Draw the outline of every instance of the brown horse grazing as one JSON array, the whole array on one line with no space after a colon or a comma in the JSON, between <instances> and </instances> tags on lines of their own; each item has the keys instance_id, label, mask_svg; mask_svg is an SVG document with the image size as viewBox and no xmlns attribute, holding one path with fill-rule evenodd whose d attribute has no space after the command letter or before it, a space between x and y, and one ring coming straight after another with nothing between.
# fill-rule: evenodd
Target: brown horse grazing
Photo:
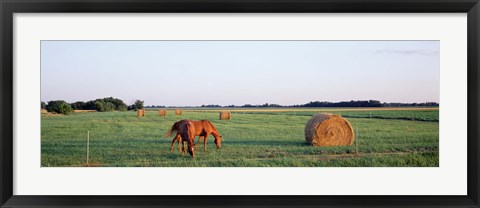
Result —
<instances>
[{"instance_id":1,"label":"brown horse grazing","mask_svg":"<svg viewBox=\"0 0 480 208\"><path fill-rule=\"evenodd\" d=\"M189 120L182 120L180 121L175 123L167 134L170 135L175 130L181 139L178 140L182 140L182 156L184 156L185 152L185 142L189 143L188 144L188 151L190 155L194 158L195 145L194 141L196 130L195 131L195 126L193 122Z\"/></svg>"},{"instance_id":2,"label":"brown horse grazing","mask_svg":"<svg viewBox=\"0 0 480 208\"><path fill-rule=\"evenodd\" d=\"M201 138L203 138L204 146L204 151L206 151L206 145L208 136L211 134L214 136L217 149L221 148L222 137L218 132L218 131L210 121L206 120L201 120L197 121L190 121L194 124L195 128L195 136L199 136L199 139L197 140L197 144L199 143ZM182 137L181 136L177 130L177 134L172 141L170 151L173 151L175 141L177 141L177 145L180 149L179 143ZM175 123L174 124L169 132L167 132L166 137L170 137L172 132L179 127L175 127L178 125L182 122L186 120L182 120Z\"/></svg>"}]
</instances>

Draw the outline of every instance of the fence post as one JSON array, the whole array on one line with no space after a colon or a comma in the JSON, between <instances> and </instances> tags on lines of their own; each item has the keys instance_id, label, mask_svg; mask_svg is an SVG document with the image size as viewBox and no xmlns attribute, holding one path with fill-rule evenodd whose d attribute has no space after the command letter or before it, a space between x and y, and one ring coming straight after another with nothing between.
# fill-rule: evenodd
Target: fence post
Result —
<instances>
[{"instance_id":1,"label":"fence post","mask_svg":"<svg viewBox=\"0 0 480 208\"><path fill-rule=\"evenodd\" d=\"M358 126L355 131L355 154L358 155L358 139L359 137Z\"/></svg>"},{"instance_id":2,"label":"fence post","mask_svg":"<svg viewBox=\"0 0 480 208\"><path fill-rule=\"evenodd\" d=\"M87 164L89 164L89 131L87 131L87 155L86 156Z\"/></svg>"}]
</instances>

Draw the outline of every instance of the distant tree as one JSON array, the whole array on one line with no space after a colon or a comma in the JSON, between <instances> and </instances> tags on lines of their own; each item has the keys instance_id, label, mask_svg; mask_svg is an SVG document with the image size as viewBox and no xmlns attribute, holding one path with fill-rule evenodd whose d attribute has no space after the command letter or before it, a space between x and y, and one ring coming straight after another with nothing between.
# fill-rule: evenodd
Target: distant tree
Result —
<instances>
[{"instance_id":1,"label":"distant tree","mask_svg":"<svg viewBox=\"0 0 480 208\"><path fill-rule=\"evenodd\" d=\"M49 101L47 105L46 106L46 110L49 112L53 112L67 115L72 113L73 111L71 105L62 100L58 100L54 101Z\"/></svg>"},{"instance_id":2,"label":"distant tree","mask_svg":"<svg viewBox=\"0 0 480 208\"><path fill-rule=\"evenodd\" d=\"M310 102L306 104L295 106L298 107L382 107L382 103L379 101L374 100L362 101L356 101L353 100L349 101L345 101L333 103L332 102L328 102L322 101L324 102L316 101Z\"/></svg>"},{"instance_id":3,"label":"distant tree","mask_svg":"<svg viewBox=\"0 0 480 208\"><path fill-rule=\"evenodd\" d=\"M71 104L72 109L75 110L88 110L84 108L87 106L86 105L86 103L81 101L77 101L77 102Z\"/></svg>"},{"instance_id":4,"label":"distant tree","mask_svg":"<svg viewBox=\"0 0 480 208\"><path fill-rule=\"evenodd\" d=\"M208 105L203 105L200 107L213 108L220 108L221 106L220 105L210 104Z\"/></svg>"},{"instance_id":5,"label":"distant tree","mask_svg":"<svg viewBox=\"0 0 480 208\"><path fill-rule=\"evenodd\" d=\"M136 100L134 104L136 108L135 110L139 109L143 109L144 107L144 101L138 100Z\"/></svg>"},{"instance_id":6,"label":"distant tree","mask_svg":"<svg viewBox=\"0 0 480 208\"><path fill-rule=\"evenodd\" d=\"M41 102L41 109L46 109L46 103L42 101Z\"/></svg>"},{"instance_id":7,"label":"distant tree","mask_svg":"<svg viewBox=\"0 0 480 208\"><path fill-rule=\"evenodd\" d=\"M114 111L115 110L115 106L114 104L110 102L106 102L102 100L99 100L95 102L95 106L97 111L104 112Z\"/></svg>"},{"instance_id":8,"label":"distant tree","mask_svg":"<svg viewBox=\"0 0 480 208\"><path fill-rule=\"evenodd\" d=\"M89 101L86 102L84 107L83 110L96 110L95 101L93 100Z\"/></svg>"},{"instance_id":9,"label":"distant tree","mask_svg":"<svg viewBox=\"0 0 480 208\"><path fill-rule=\"evenodd\" d=\"M109 111L117 110L120 111L126 111L127 109L127 105L121 100L116 98L110 97L106 97L108 98L104 98L93 100L86 102L79 101L71 104L71 107L75 110L94 110L102 112Z\"/></svg>"},{"instance_id":10,"label":"distant tree","mask_svg":"<svg viewBox=\"0 0 480 208\"><path fill-rule=\"evenodd\" d=\"M382 107L382 103L380 101L374 100L369 100L370 107Z\"/></svg>"},{"instance_id":11,"label":"distant tree","mask_svg":"<svg viewBox=\"0 0 480 208\"><path fill-rule=\"evenodd\" d=\"M107 97L109 98L97 99L97 101L99 100L103 100L104 102L111 103L115 106L114 109L119 111L123 111L127 110L127 106L122 100L115 98L111 97Z\"/></svg>"},{"instance_id":12,"label":"distant tree","mask_svg":"<svg viewBox=\"0 0 480 208\"><path fill-rule=\"evenodd\" d=\"M70 104L70 107L74 110L95 110L100 112L113 111L117 110L120 111L126 111L127 109L127 105L121 100L117 98L109 97L105 98L100 98L95 100L91 100L86 102L80 101ZM143 108L143 104L142 102L142 106Z\"/></svg>"},{"instance_id":13,"label":"distant tree","mask_svg":"<svg viewBox=\"0 0 480 208\"><path fill-rule=\"evenodd\" d=\"M138 110L136 105L134 104L130 105L127 107L127 110L131 111L131 110L135 111Z\"/></svg>"}]
</instances>

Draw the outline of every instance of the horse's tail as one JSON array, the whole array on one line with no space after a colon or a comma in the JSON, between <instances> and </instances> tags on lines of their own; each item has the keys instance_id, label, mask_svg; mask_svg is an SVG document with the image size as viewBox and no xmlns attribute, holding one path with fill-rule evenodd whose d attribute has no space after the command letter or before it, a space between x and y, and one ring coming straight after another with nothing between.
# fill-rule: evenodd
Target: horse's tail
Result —
<instances>
[{"instance_id":1,"label":"horse's tail","mask_svg":"<svg viewBox=\"0 0 480 208\"><path fill-rule=\"evenodd\" d=\"M166 132L165 137L169 138L170 137L171 137L172 132L178 131L177 130L178 126L177 122L178 123L177 121L176 123L174 123L169 131L167 131L167 134Z\"/></svg>"}]
</instances>

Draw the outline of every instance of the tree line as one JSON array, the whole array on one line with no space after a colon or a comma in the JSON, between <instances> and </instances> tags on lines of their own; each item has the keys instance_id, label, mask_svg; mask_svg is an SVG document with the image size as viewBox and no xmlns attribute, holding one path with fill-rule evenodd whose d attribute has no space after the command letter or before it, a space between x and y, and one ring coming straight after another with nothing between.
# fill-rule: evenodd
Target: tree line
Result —
<instances>
[{"instance_id":1,"label":"tree line","mask_svg":"<svg viewBox=\"0 0 480 208\"><path fill-rule=\"evenodd\" d=\"M49 103L41 102L41 108L45 109L49 112L53 112L63 114L69 114L76 110L93 110L101 112L116 111L122 111L144 109L144 101L137 100L131 105L126 105L122 100L111 97L106 98L98 99L85 102L79 101L72 103L68 103L62 100L49 101ZM288 105L288 106L276 104L271 104L267 103L259 105L245 104L240 106L234 105L228 105L224 106L213 104L197 106L191 106L189 107L218 108L273 108L271 107L282 108L294 107L298 108L307 107L438 107L439 103L434 102L414 103L391 103L381 102L377 100L358 100L356 101L352 100L350 101L335 102L321 101L313 101L305 104L297 105ZM154 105L149 106L145 106L145 108L163 108L166 106ZM169 107L175 107L174 105Z\"/></svg>"},{"instance_id":2,"label":"tree line","mask_svg":"<svg viewBox=\"0 0 480 208\"><path fill-rule=\"evenodd\" d=\"M439 103L434 102L414 103L391 103L381 102L377 100L360 100L356 101L352 100L350 101L335 102L321 101L312 101L305 104L293 105L287 105L271 104L267 103L259 105L245 104L240 106L234 105L228 105L224 106L212 104L199 106L201 107L212 108L270 108L274 107L279 108L289 108L293 107L297 108L308 107L438 107Z\"/></svg>"},{"instance_id":3,"label":"tree line","mask_svg":"<svg viewBox=\"0 0 480 208\"><path fill-rule=\"evenodd\" d=\"M49 101L46 103L42 101L41 104L41 109L45 109L49 112L63 114L67 115L72 113L75 110L94 110L99 112L120 111L134 110L143 109L144 101L138 100L135 101L134 104L127 106L121 99L110 97L106 97L108 98L103 98L94 100L86 101L88 102L79 101L72 103L68 103L63 100L57 100Z\"/></svg>"}]
</instances>

